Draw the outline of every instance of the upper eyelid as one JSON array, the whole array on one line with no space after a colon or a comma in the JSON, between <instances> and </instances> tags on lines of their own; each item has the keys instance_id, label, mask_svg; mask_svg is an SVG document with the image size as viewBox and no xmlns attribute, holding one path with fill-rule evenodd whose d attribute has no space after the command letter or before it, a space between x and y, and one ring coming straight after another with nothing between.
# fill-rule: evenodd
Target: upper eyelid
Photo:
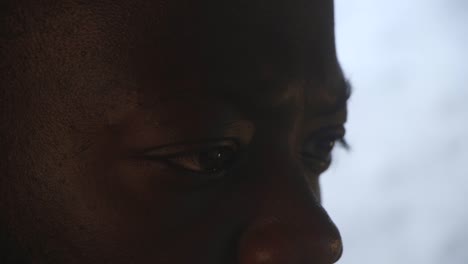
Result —
<instances>
[{"instance_id":1,"label":"upper eyelid","mask_svg":"<svg viewBox=\"0 0 468 264\"><path fill-rule=\"evenodd\" d=\"M338 141L343 140L344 140L346 134L346 130L344 126L345 125L335 125L333 126L329 126L323 127L313 132L306 136L305 141L306 142L310 141L311 140L316 140L317 137L323 136L332 135L336 137Z\"/></svg>"},{"instance_id":2,"label":"upper eyelid","mask_svg":"<svg viewBox=\"0 0 468 264\"><path fill-rule=\"evenodd\" d=\"M143 152L142 156L146 157L157 158L164 158L175 157L180 155L184 153L196 152L204 149L208 149L213 147L226 146L233 146L239 148L240 144L238 139L232 138L222 138L220 139L213 139L197 141L183 142L173 144L169 144L149 149Z\"/></svg>"}]
</instances>

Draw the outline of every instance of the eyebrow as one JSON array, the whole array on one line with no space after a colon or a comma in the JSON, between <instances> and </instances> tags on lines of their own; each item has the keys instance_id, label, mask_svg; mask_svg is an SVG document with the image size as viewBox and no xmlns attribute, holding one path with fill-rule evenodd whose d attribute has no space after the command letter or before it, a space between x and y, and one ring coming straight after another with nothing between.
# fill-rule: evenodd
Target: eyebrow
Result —
<instances>
[{"instance_id":1,"label":"eyebrow","mask_svg":"<svg viewBox=\"0 0 468 264\"><path fill-rule=\"evenodd\" d=\"M332 102L322 104L318 105L314 104L310 104L311 107L316 106L316 108L312 111L314 116L330 116L346 110L348 101L351 95L352 89L351 81L341 74L335 79L332 84L323 84L328 88L330 88L339 92L333 100ZM272 111L278 113L273 105L265 101L260 103L255 100L259 94L255 94L244 95L240 93L236 93L236 89L231 89L225 90L216 93L227 103L233 106L248 116L254 113L260 113L260 115L271 114ZM305 104L300 108L304 111ZM304 100L308 100L305 97Z\"/></svg>"},{"instance_id":2,"label":"eyebrow","mask_svg":"<svg viewBox=\"0 0 468 264\"><path fill-rule=\"evenodd\" d=\"M334 88L344 92L339 95L337 99L333 104L325 106L321 110L317 111L316 115L324 116L333 115L340 112L345 110L347 107L350 96L351 98L352 90L353 90L351 82L347 78L343 77L341 77L339 82L336 88Z\"/></svg>"}]
</instances>

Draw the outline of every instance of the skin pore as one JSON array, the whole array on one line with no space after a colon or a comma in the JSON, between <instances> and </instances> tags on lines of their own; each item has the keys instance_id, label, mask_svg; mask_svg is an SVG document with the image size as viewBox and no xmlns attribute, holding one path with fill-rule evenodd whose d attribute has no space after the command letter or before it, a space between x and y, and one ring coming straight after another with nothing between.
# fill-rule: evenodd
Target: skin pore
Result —
<instances>
[{"instance_id":1,"label":"skin pore","mask_svg":"<svg viewBox=\"0 0 468 264\"><path fill-rule=\"evenodd\" d=\"M349 89L336 58L333 28L333 4L331 0L167 1L159 0L109 1L48 0L38 1L6 1L2 5L1 51L0 132L0 242L4 245L0 251L0 263L212 263L220 264L291 263L335 263L342 253L341 239L337 229L320 203L319 176L331 163L330 153L335 143L343 138Z\"/></svg>"}]
</instances>

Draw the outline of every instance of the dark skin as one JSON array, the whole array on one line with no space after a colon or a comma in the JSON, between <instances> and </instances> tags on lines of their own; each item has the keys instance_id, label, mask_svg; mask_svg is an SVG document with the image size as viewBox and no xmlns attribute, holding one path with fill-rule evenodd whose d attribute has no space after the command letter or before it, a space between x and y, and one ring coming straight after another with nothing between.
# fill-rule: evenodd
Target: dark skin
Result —
<instances>
[{"instance_id":1,"label":"dark skin","mask_svg":"<svg viewBox=\"0 0 468 264\"><path fill-rule=\"evenodd\" d=\"M344 135L348 88L336 58L333 30L333 4L331 0L219 1L89 1L46 1L5 1L2 16L5 22L2 31L1 156L0 190L2 194L0 219L3 263L191 263L290 263L333 263L341 257L342 247L339 232L320 203L319 175L330 165L330 150Z\"/></svg>"}]
</instances>

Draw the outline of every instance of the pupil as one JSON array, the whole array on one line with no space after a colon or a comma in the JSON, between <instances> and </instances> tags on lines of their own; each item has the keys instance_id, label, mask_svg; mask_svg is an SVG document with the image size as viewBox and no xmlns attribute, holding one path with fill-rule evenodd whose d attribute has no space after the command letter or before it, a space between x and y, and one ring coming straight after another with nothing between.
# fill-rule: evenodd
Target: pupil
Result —
<instances>
[{"instance_id":1,"label":"pupil","mask_svg":"<svg viewBox=\"0 0 468 264\"><path fill-rule=\"evenodd\" d=\"M320 142L318 144L319 148L320 148L324 151L331 151L333 149L335 142L331 140L326 140L328 141Z\"/></svg>"},{"instance_id":2,"label":"pupil","mask_svg":"<svg viewBox=\"0 0 468 264\"><path fill-rule=\"evenodd\" d=\"M220 147L215 149L206 151L200 153L199 162L201 168L206 171L212 172L216 172L222 170L229 165L230 161L232 160L233 152L230 148L226 147Z\"/></svg>"}]
</instances>

